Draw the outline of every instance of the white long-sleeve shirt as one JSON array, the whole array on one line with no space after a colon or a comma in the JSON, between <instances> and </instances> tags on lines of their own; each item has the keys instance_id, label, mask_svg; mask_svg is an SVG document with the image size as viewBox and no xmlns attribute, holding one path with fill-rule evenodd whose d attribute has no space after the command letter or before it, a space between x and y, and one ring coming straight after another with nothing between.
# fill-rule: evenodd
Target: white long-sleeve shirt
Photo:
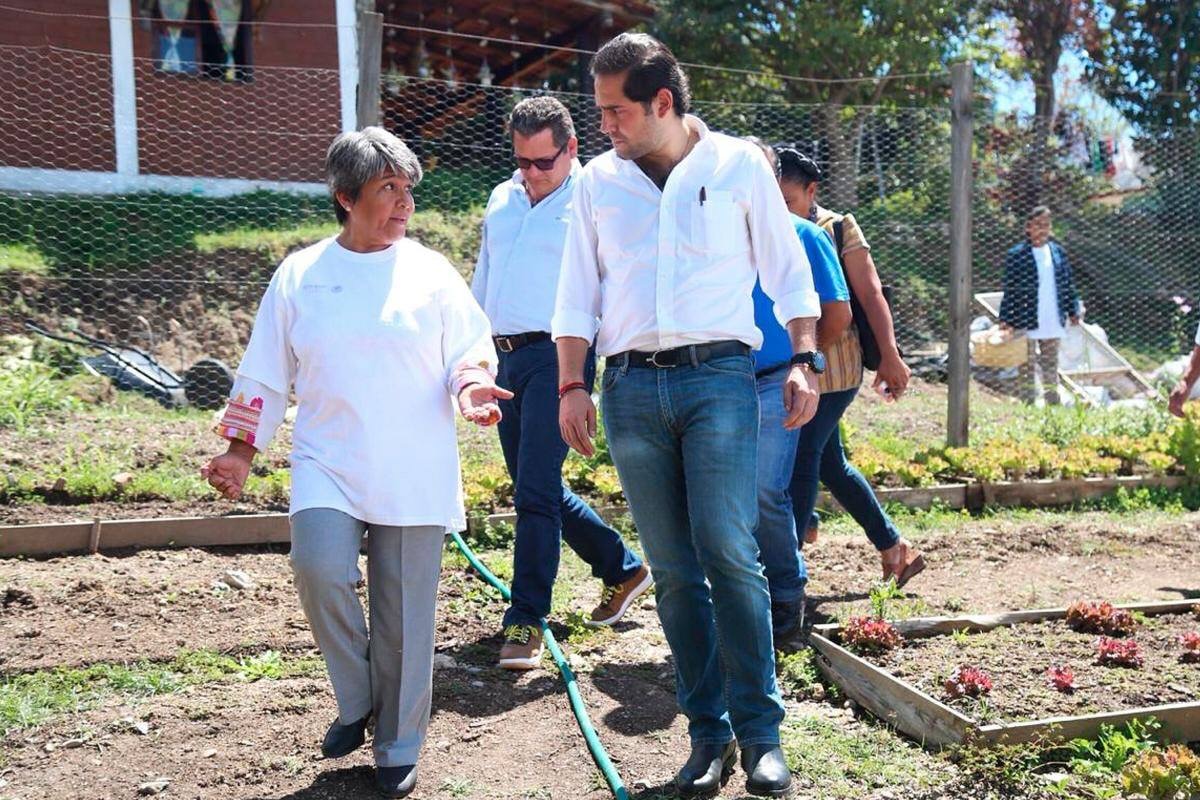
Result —
<instances>
[{"instance_id":1,"label":"white long-sleeve shirt","mask_svg":"<svg viewBox=\"0 0 1200 800\"><path fill-rule=\"evenodd\" d=\"M757 276L768 296L775 298L775 312L782 325L795 318L821 316L808 259L795 232L774 175L756 145L709 130L698 118L688 115L685 120L700 132L700 140L670 174L662 190L631 160L621 159L611 150L591 160L576 179L571 220L560 273L552 336L590 339L598 333L597 351L605 356L632 349L650 351L717 340L739 340L756 349L763 337L755 325L751 295Z\"/></svg>"},{"instance_id":2,"label":"white long-sleeve shirt","mask_svg":"<svg viewBox=\"0 0 1200 800\"><path fill-rule=\"evenodd\" d=\"M488 201L484 219L481 245L471 286L473 294L488 316L496 336L539 331L549 332L553 314L560 267L570 214L574 180L581 168L578 161L574 161L570 172L560 186L536 204L532 205L519 170L508 180L495 187Z\"/></svg>"},{"instance_id":3,"label":"white long-sleeve shirt","mask_svg":"<svg viewBox=\"0 0 1200 800\"><path fill-rule=\"evenodd\" d=\"M462 279L444 257L407 238L382 251L364 254L346 250L332 237L287 257L273 276L258 311L249 344L239 367L231 400L217 430L220 435L265 449L283 418L289 389L294 386L298 402L291 457L291 513L315 507L334 508L369 523L391 526L438 525L454 531L465 527L453 399L462 385L482 370L494 376L496 359L487 320Z\"/></svg>"}]
</instances>

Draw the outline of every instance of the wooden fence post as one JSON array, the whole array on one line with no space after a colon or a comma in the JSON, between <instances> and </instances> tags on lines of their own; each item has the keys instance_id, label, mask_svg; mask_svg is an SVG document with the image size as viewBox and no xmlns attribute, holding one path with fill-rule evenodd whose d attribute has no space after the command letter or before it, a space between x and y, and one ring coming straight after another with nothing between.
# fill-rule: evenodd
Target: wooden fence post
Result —
<instances>
[{"instance_id":1,"label":"wooden fence post","mask_svg":"<svg viewBox=\"0 0 1200 800\"><path fill-rule=\"evenodd\" d=\"M970 379L969 344L972 256L971 248L972 156L973 119L972 105L973 62L968 61L952 64L952 136L950 213L949 322L948 405L947 444L954 446L967 446L969 437L969 387Z\"/></svg>"},{"instance_id":2,"label":"wooden fence post","mask_svg":"<svg viewBox=\"0 0 1200 800\"><path fill-rule=\"evenodd\" d=\"M381 80L382 38L382 14L374 12L364 12L359 14L358 25L358 79L356 113L357 129L381 124L380 84Z\"/></svg>"}]
</instances>

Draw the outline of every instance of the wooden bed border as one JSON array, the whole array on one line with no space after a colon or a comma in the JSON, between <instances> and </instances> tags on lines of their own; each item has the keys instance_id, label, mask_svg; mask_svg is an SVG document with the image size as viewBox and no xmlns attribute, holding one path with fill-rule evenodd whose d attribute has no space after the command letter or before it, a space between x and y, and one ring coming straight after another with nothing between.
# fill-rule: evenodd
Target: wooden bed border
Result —
<instances>
[{"instance_id":1,"label":"wooden bed border","mask_svg":"<svg viewBox=\"0 0 1200 800\"><path fill-rule=\"evenodd\" d=\"M1017 744L1037 739L1048 742L1096 737L1101 725L1119 725L1131 720L1153 716L1162 724L1161 737L1168 741L1200 741L1200 702L1178 703L1086 715L1054 717L1019 722L982 725L832 641L839 628L838 624L815 625L810 640L818 655L817 663L822 672L850 698L879 718L931 749L973 742L988 744ZM1066 608L1047 608L988 615L917 618L894 623L906 639L944 635L957 630L986 631L999 627L1066 617ZM1125 609L1151 615L1186 612L1196 603L1195 599L1118 605Z\"/></svg>"}]
</instances>

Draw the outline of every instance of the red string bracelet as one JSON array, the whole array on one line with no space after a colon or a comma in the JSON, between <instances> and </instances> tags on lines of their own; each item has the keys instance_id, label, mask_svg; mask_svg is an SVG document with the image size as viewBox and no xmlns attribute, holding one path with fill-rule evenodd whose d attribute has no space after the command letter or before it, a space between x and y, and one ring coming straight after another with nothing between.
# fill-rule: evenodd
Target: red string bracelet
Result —
<instances>
[{"instance_id":1,"label":"red string bracelet","mask_svg":"<svg viewBox=\"0 0 1200 800\"><path fill-rule=\"evenodd\" d=\"M579 389L587 391L586 383L580 381L566 383L558 389L558 394L560 401L568 392Z\"/></svg>"}]
</instances>

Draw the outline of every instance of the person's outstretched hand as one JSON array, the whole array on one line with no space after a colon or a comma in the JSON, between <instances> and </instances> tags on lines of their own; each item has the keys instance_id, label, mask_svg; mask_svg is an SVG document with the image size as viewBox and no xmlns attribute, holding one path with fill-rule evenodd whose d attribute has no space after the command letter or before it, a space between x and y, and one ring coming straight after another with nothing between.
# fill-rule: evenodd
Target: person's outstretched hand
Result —
<instances>
[{"instance_id":1,"label":"person's outstretched hand","mask_svg":"<svg viewBox=\"0 0 1200 800\"><path fill-rule=\"evenodd\" d=\"M482 427L490 426L499 422L502 415L497 401L512 399L513 393L492 383L474 383L465 387L459 392L458 399L460 412L464 418Z\"/></svg>"}]
</instances>

